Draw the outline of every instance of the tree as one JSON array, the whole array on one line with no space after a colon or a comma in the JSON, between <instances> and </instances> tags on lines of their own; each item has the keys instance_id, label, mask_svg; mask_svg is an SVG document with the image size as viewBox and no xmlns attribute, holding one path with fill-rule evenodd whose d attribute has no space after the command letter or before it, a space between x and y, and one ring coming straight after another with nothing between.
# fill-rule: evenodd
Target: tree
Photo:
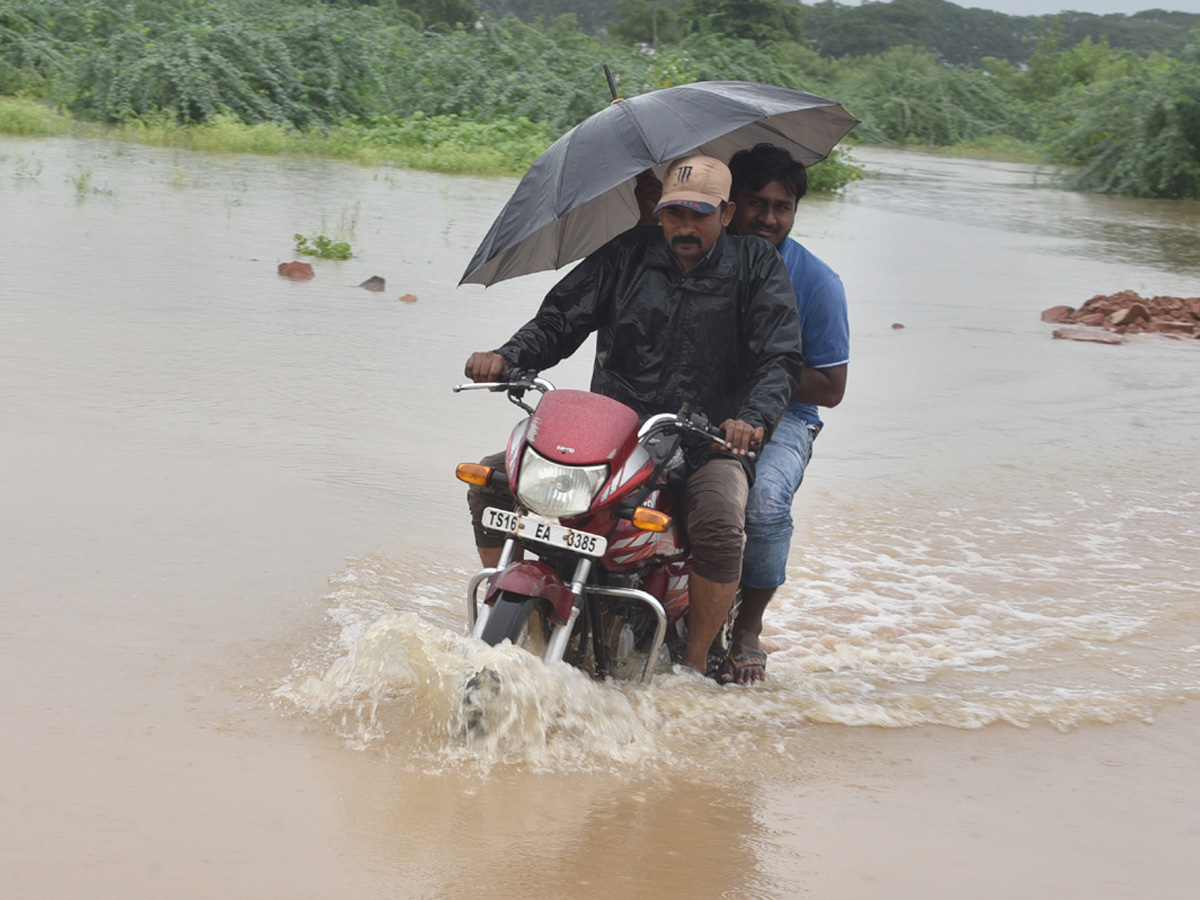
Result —
<instances>
[{"instance_id":1,"label":"tree","mask_svg":"<svg viewBox=\"0 0 1200 900\"><path fill-rule=\"evenodd\" d=\"M496 18L511 14L526 22L531 22L538 18L547 19L566 14L574 14L581 27L592 33L603 29L605 25L618 19L618 0L479 0L480 9Z\"/></svg>"},{"instance_id":2,"label":"tree","mask_svg":"<svg viewBox=\"0 0 1200 900\"><path fill-rule=\"evenodd\" d=\"M453 26L457 24L471 24L478 20L480 13L475 0L331 0L333 5L352 7L376 7L382 13L420 30L438 26Z\"/></svg>"},{"instance_id":3,"label":"tree","mask_svg":"<svg viewBox=\"0 0 1200 900\"><path fill-rule=\"evenodd\" d=\"M479 11L474 0L394 0L399 8L408 10L420 16L425 28L437 25L452 26L459 24L472 24L479 19Z\"/></svg>"},{"instance_id":4,"label":"tree","mask_svg":"<svg viewBox=\"0 0 1200 900\"><path fill-rule=\"evenodd\" d=\"M993 79L979 72L956 70L939 63L930 52L906 46L881 55L856 61L853 66L845 66L839 80L840 99L863 123L855 132L864 140L887 143L914 143L943 146L1003 133L1018 117L1011 99Z\"/></svg>"},{"instance_id":5,"label":"tree","mask_svg":"<svg viewBox=\"0 0 1200 900\"><path fill-rule=\"evenodd\" d=\"M791 41L799 42L803 40L802 22L804 13L800 7L785 0L687 0L682 16L685 26L697 33L712 33L731 38L751 40L758 44Z\"/></svg>"},{"instance_id":6,"label":"tree","mask_svg":"<svg viewBox=\"0 0 1200 900\"><path fill-rule=\"evenodd\" d=\"M1079 167L1067 183L1077 189L1148 197L1200 199L1200 65L1158 56L1142 62L1128 75L1071 89L1055 110L1059 121L1051 148L1056 160Z\"/></svg>"},{"instance_id":7,"label":"tree","mask_svg":"<svg viewBox=\"0 0 1200 900\"><path fill-rule=\"evenodd\" d=\"M866 2L857 7L842 6L831 0L826 0L809 8L805 23L809 36L822 56L837 57L877 55L898 46L926 46L926 41L922 33L922 27L929 20L918 11L894 3Z\"/></svg>"},{"instance_id":8,"label":"tree","mask_svg":"<svg viewBox=\"0 0 1200 900\"><path fill-rule=\"evenodd\" d=\"M608 26L609 36L616 40L647 45L657 50L660 43L672 43L678 40L681 34L678 13L671 3L660 0L619 0L617 9L619 18Z\"/></svg>"}]
</instances>

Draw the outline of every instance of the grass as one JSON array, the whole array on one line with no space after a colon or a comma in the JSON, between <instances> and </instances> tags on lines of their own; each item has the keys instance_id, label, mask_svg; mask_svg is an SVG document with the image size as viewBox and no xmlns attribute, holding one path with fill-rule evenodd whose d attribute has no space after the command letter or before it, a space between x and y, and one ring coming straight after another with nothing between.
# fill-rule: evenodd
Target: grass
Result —
<instances>
[{"instance_id":1,"label":"grass","mask_svg":"<svg viewBox=\"0 0 1200 900\"><path fill-rule=\"evenodd\" d=\"M366 124L350 123L325 129L301 130L277 123L243 124L230 117L220 117L201 125L179 125L169 113L114 125L78 122L38 102L21 98L0 97L0 133L36 136L71 134L156 146L218 153L330 157L367 165L390 165L451 174L521 174L551 142L551 136L542 128L526 120L480 123L449 116L378 119Z\"/></svg>"},{"instance_id":2,"label":"grass","mask_svg":"<svg viewBox=\"0 0 1200 900\"><path fill-rule=\"evenodd\" d=\"M94 169L90 166L78 166L65 176L65 180L74 187L77 198L81 200L91 195L99 195L111 197L115 196L115 191L107 186L101 187L94 184Z\"/></svg>"},{"instance_id":3,"label":"grass","mask_svg":"<svg viewBox=\"0 0 1200 900\"><path fill-rule=\"evenodd\" d=\"M295 136L278 124L270 123L247 126L227 117L220 117L211 123L200 126L180 126L163 116L148 120L139 120L116 126L89 126L86 130L94 134L99 130L120 139L153 146L225 153L247 153L263 155L280 155L297 151Z\"/></svg>"},{"instance_id":4,"label":"grass","mask_svg":"<svg viewBox=\"0 0 1200 900\"><path fill-rule=\"evenodd\" d=\"M339 159L370 166L388 165L447 174L520 175L549 145L555 137L544 127L523 118L484 123L448 116L377 117L369 121L303 131L276 123L246 125L226 116L201 125L180 125L169 112L116 125L78 122L35 101L0 96L0 133L31 135L71 134L164 147L218 153L309 156ZM835 154L812 171L811 190L835 190L861 176L861 171L851 158ZM181 185L184 179L172 174L172 184Z\"/></svg>"},{"instance_id":5,"label":"grass","mask_svg":"<svg viewBox=\"0 0 1200 900\"><path fill-rule=\"evenodd\" d=\"M91 166L80 166L66 176L67 181L74 186L77 196L81 198L86 197L93 189L92 181L94 172Z\"/></svg>"},{"instance_id":6,"label":"grass","mask_svg":"<svg viewBox=\"0 0 1200 900\"><path fill-rule=\"evenodd\" d=\"M907 150L950 157L1035 164L1046 163L1045 154L1033 144L1004 136L995 136L974 139L947 146L912 143L869 145L863 144L859 146L879 146L891 149Z\"/></svg>"},{"instance_id":7,"label":"grass","mask_svg":"<svg viewBox=\"0 0 1200 900\"><path fill-rule=\"evenodd\" d=\"M24 136L44 136L70 133L74 128L72 120L35 101L20 98L0 97L0 133Z\"/></svg>"},{"instance_id":8,"label":"grass","mask_svg":"<svg viewBox=\"0 0 1200 900\"><path fill-rule=\"evenodd\" d=\"M17 154L14 161L14 177L19 180L30 181L36 181L44 169L44 162L35 156L27 157L23 154Z\"/></svg>"}]
</instances>

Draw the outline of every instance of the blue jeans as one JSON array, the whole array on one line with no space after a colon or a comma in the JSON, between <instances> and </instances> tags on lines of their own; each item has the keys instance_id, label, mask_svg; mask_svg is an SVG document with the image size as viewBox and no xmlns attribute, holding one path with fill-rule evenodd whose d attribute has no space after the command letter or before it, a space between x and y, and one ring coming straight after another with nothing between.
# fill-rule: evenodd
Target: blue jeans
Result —
<instances>
[{"instance_id":1,"label":"blue jeans","mask_svg":"<svg viewBox=\"0 0 1200 900\"><path fill-rule=\"evenodd\" d=\"M746 538L741 583L747 587L762 589L776 588L786 580L786 565L794 528L791 512L793 498L801 483L811 456L815 432L806 421L791 413L785 413L757 463L755 481L750 491L747 505L745 530Z\"/></svg>"}]
</instances>

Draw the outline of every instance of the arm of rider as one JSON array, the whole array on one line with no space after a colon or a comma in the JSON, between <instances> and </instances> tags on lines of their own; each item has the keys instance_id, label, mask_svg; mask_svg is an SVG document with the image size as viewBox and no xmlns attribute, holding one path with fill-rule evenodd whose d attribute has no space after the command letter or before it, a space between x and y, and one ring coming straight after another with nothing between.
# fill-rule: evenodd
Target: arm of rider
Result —
<instances>
[{"instance_id":1,"label":"arm of rider","mask_svg":"<svg viewBox=\"0 0 1200 900\"><path fill-rule=\"evenodd\" d=\"M740 419L728 419L721 423L720 427L725 433L726 446L714 444L714 449L726 449L738 455L747 455L751 445L763 442L765 431L762 427L755 427Z\"/></svg>"},{"instance_id":2,"label":"arm of rider","mask_svg":"<svg viewBox=\"0 0 1200 900\"><path fill-rule=\"evenodd\" d=\"M802 371L800 383L792 394L792 401L833 408L843 399L846 386L848 366L844 365L821 368L816 368L806 365Z\"/></svg>"},{"instance_id":3,"label":"arm of rider","mask_svg":"<svg viewBox=\"0 0 1200 900\"><path fill-rule=\"evenodd\" d=\"M499 382L501 374L510 367L505 358L496 352L485 351L472 353L465 364L465 375L476 383Z\"/></svg>"}]
</instances>

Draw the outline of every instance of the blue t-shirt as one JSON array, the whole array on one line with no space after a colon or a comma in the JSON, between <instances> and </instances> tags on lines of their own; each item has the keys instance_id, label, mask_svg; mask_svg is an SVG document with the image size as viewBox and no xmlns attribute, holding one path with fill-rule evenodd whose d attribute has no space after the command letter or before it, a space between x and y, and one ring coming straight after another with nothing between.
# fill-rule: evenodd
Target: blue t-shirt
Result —
<instances>
[{"instance_id":1,"label":"blue t-shirt","mask_svg":"<svg viewBox=\"0 0 1200 900\"><path fill-rule=\"evenodd\" d=\"M834 270L792 238L787 237L778 248L791 279L801 323L803 350L806 365L819 369L849 364L849 332L847 302L842 281ZM817 405L791 402L787 411L814 425L821 425Z\"/></svg>"}]
</instances>

